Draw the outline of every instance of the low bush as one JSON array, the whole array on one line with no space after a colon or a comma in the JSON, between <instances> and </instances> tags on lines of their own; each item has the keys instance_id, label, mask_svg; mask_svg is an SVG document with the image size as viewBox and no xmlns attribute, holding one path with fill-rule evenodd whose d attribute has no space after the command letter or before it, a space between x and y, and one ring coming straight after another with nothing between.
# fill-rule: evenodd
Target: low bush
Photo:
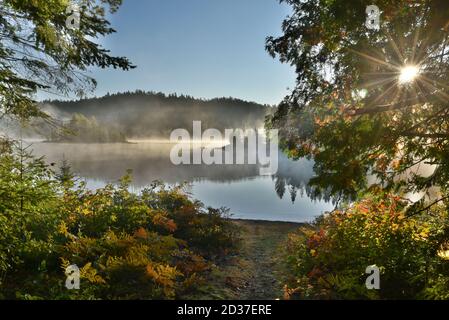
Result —
<instances>
[{"instance_id":1,"label":"low bush","mask_svg":"<svg viewBox=\"0 0 449 320\"><path fill-rule=\"evenodd\" d=\"M318 218L312 225L306 226L290 236L286 248L286 264L291 273L285 287L286 298L324 299L449 299L449 266L447 246L448 226L447 212L444 207L435 207L432 211L412 216L406 216L408 202L396 196L377 191L342 210L336 210ZM365 272L367 267L375 264L380 270L380 290L367 290L365 283L368 276Z\"/></svg>"},{"instance_id":2,"label":"low bush","mask_svg":"<svg viewBox=\"0 0 449 320\"><path fill-rule=\"evenodd\" d=\"M160 183L155 183L138 195L129 191L130 175L126 175L118 185L109 185L94 191L88 190L83 182L76 181L66 166L59 173L55 173L40 159L35 159L23 151L16 153L3 153L0 157L0 277L0 298L9 299L167 299L180 298L195 291L214 263L215 258L237 249L238 243L237 229L228 218L226 209L205 208L200 202L191 200L182 186L169 188ZM65 286L67 267L75 264L80 268L81 285L79 290L68 290Z\"/></svg>"}]
</instances>

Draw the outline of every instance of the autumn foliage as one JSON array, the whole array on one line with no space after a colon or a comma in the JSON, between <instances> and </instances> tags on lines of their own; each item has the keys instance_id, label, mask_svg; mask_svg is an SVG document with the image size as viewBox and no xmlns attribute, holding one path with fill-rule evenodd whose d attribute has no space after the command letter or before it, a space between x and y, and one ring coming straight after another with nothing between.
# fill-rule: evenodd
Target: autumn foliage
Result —
<instances>
[{"instance_id":1,"label":"autumn foliage","mask_svg":"<svg viewBox=\"0 0 449 320\"><path fill-rule=\"evenodd\" d=\"M312 226L308 226L289 236L286 259L292 274L285 288L285 298L331 299L400 299L414 298L445 299L449 297L448 282L449 262L445 254L447 249L444 240L447 233L447 212L436 209L430 214L409 217L405 215L408 202L400 197L376 191L342 210L337 210L318 218ZM375 265L380 268L381 290L368 290L364 284L368 275L364 273L369 265Z\"/></svg>"},{"instance_id":2,"label":"autumn foliage","mask_svg":"<svg viewBox=\"0 0 449 320\"><path fill-rule=\"evenodd\" d=\"M118 184L111 184L95 191L88 190L84 183L73 177L66 168L57 174L45 165L41 159L36 159L21 151L2 153L0 161L0 229L0 298L11 299L169 299L185 297L195 292L205 280L216 259L237 248L238 235L234 225L227 218L227 211L220 209L204 208L200 202L191 200L180 186L168 188L163 183L154 183L138 195L129 191L130 175L126 175ZM65 286L65 268L75 263L80 269L81 277L81 290L68 290Z\"/></svg>"}]
</instances>

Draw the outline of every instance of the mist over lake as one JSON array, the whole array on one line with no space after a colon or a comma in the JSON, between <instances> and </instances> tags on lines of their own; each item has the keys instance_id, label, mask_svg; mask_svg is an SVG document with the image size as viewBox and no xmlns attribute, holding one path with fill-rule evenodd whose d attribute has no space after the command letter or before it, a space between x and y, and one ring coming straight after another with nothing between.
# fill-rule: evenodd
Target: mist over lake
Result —
<instances>
[{"instance_id":1,"label":"mist over lake","mask_svg":"<svg viewBox=\"0 0 449 320\"><path fill-rule=\"evenodd\" d=\"M166 141L157 141L151 140L132 143L51 143L33 142L31 148L36 156L45 156L47 163L55 163L55 167L59 166L63 159L67 160L76 174L85 179L89 188L94 189L101 187L108 183L114 183L130 169L133 176L132 188L137 192L155 180L160 180L172 185L186 182L190 184L188 188L193 197L212 207L228 207L234 218L292 221L298 222L309 221L324 211L332 209L332 204L323 200L310 198L306 184L313 175L313 163L307 160L293 161L288 159L280 151L279 156L279 169L275 176L259 176L259 165L173 165L170 160L170 150L174 145Z\"/></svg>"},{"instance_id":2,"label":"mist over lake","mask_svg":"<svg viewBox=\"0 0 449 320\"><path fill-rule=\"evenodd\" d=\"M199 121L203 132L208 129L215 129L223 135L223 140L212 147L221 148L230 143L224 136L225 130L257 131L264 127L265 117L273 111L272 107L233 98L199 99L182 95L137 91L108 95L103 97L68 101L44 101L41 107L55 120L55 126L39 120L20 130L18 124L11 123L4 128L16 128L9 133L17 137L23 136L32 145L30 149L36 156L43 156L57 171L64 158L68 162L75 174L86 181L88 188L97 189L108 183L116 183L128 170L132 171L132 190L138 192L156 180L172 185L186 183L193 198L202 201L205 205L217 208L228 207L234 218L299 222L310 221L325 211L332 210L333 206L328 197L317 194L306 185L313 175L313 162L302 159L298 161L290 160L280 149L278 153L278 169L274 175L261 175L262 166L258 164L223 164L173 164L170 158L170 152L175 145L169 140L175 129L183 129L192 134L192 123ZM208 146L189 141L192 153L195 149L212 146L209 141ZM248 141L243 141L245 152L249 152Z\"/></svg>"},{"instance_id":3,"label":"mist over lake","mask_svg":"<svg viewBox=\"0 0 449 320\"><path fill-rule=\"evenodd\" d=\"M72 0L32 1L0 0L0 300L47 301L144 301L146 310L159 308L168 316L214 319L223 316L273 317L307 308L308 301L350 300L354 301L449 300L449 0L351 1L282 0L170 1ZM24 309L12 303L13 315ZM312 304L313 313L323 311Z\"/></svg>"}]
</instances>

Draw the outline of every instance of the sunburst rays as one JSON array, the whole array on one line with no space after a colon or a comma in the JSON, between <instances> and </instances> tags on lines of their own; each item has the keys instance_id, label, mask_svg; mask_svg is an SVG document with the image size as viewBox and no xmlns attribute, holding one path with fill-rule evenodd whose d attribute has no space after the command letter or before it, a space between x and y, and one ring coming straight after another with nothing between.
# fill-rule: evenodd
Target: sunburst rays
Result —
<instances>
[{"instance_id":1,"label":"sunburst rays","mask_svg":"<svg viewBox=\"0 0 449 320\"><path fill-rule=\"evenodd\" d=\"M449 84L444 82L444 72L448 67L449 49L446 42L430 47L426 37L420 37L419 27L412 35L406 36L395 41L391 36L387 34L389 48L376 49L371 53L362 52L352 49L350 51L360 56L373 66L373 72L362 73L363 81L361 86L369 92L366 107L374 107L405 103L413 104L430 102L438 100L445 103L449 102Z\"/></svg>"},{"instance_id":2,"label":"sunburst rays","mask_svg":"<svg viewBox=\"0 0 449 320\"><path fill-rule=\"evenodd\" d=\"M399 83L402 84L406 84L414 82L417 77L418 77L420 73L420 69L417 66L413 65L408 65L401 68L399 78Z\"/></svg>"}]
</instances>

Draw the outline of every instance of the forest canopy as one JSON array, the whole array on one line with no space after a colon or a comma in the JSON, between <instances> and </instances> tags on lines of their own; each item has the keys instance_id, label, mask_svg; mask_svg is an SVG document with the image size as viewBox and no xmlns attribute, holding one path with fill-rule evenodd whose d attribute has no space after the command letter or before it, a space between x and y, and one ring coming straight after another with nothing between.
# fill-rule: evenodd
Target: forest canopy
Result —
<instances>
[{"instance_id":1,"label":"forest canopy","mask_svg":"<svg viewBox=\"0 0 449 320\"><path fill-rule=\"evenodd\" d=\"M445 0L351 1L280 0L292 8L293 12L283 23L283 36L267 38L267 50L272 56L292 65L296 70L297 82L295 87L279 106L276 112L268 121L268 126L279 128L283 149L293 158L307 157L314 158L316 177L310 181L316 193L329 192L336 197L355 199L359 191L366 191L373 181L392 191L429 193L433 187L438 187L442 194L440 201L446 199L449 179L449 42L449 2ZM369 4L376 4L381 10L380 30L368 29L365 24L367 18L366 9ZM402 73L415 69L416 77L404 83ZM423 210L423 202L416 205Z\"/></svg>"},{"instance_id":2,"label":"forest canopy","mask_svg":"<svg viewBox=\"0 0 449 320\"><path fill-rule=\"evenodd\" d=\"M294 89L279 105L276 111L267 121L267 127L279 129L282 149L293 159L305 157L314 160L315 177L310 180L309 187L316 194L329 194L339 201L336 209L317 218L315 222L290 235L285 249L285 261L290 272L285 289L286 298L315 299L448 299L449 228L447 224L449 200L449 2L445 0L350 1L280 0L291 7L293 13L283 21L281 37L267 37L266 48L271 55L296 68L297 80ZM367 290L366 266L378 267L381 283L375 290ZM366 28L368 5L376 5L380 11L379 28Z\"/></svg>"},{"instance_id":3,"label":"forest canopy","mask_svg":"<svg viewBox=\"0 0 449 320\"><path fill-rule=\"evenodd\" d=\"M68 119L76 113L89 117L95 117L101 125L114 125L117 129L128 137L155 137L168 139L172 130L180 128L192 128L192 121L201 121L204 128L215 128L222 131L235 128L250 129L263 127L266 114L272 109L268 106L233 98L197 99L190 96L138 91L112 94L97 98L84 99L73 101L46 101L42 102L43 109L56 118L63 119Z\"/></svg>"},{"instance_id":4,"label":"forest canopy","mask_svg":"<svg viewBox=\"0 0 449 320\"><path fill-rule=\"evenodd\" d=\"M81 114L76 113L72 117L69 122L58 127L54 128L49 128L50 131L47 136L47 142L64 142L87 143L106 143L127 142L125 135L111 125L100 125L95 117L87 117Z\"/></svg>"}]
</instances>

